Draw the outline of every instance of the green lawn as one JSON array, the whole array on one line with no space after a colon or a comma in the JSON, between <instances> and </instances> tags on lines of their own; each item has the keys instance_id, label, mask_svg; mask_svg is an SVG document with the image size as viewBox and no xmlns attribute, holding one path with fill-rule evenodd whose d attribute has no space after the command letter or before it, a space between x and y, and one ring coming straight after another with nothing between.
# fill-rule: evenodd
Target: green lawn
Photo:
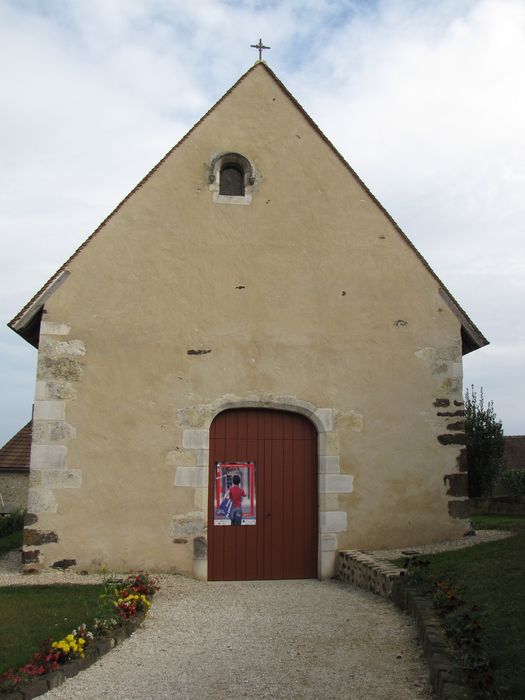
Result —
<instances>
[{"instance_id":1,"label":"green lawn","mask_svg":"<svg viewBox=\"0 0 525 700\"><path fill-rule=\"evenodd\" d=\"M467 603L478 606L482 612L482 621L487 649L495 664L495 680L502 700L522 700L525 696L525 516L496 516L486 515L473 518L475 526L480 529L512 529L516 533L510 538L459 550L429 556L431 575L435 578L447 581Z\"/></svg>"},{"instance_id":2,"label":"green lawn","mask_svg":"<svg viewBox=\"0 0 525 700\"><path fill-rule=\"evenodd\" d=\"M485 515L481 514L472 516L471 517L475 529L484 530L515 530L517 531L525 529L525 515L493 515L489 514Z\"/></svg>"},{"instance_id":3,"label":"green lawn","mask_svg":"<svg viewBox=\"0 0 525 700\"><path fill-rule=\"evenodd\" d=\"M57 585L47 586L43 585L29 586L0 587L0 673L10 667L18 668L29 660L31 656L49 636L58 641L83 622L89 623L95 617L100 614L100 605L99 596L103 589L102 585Z\"/></svg>"}]
</instances>

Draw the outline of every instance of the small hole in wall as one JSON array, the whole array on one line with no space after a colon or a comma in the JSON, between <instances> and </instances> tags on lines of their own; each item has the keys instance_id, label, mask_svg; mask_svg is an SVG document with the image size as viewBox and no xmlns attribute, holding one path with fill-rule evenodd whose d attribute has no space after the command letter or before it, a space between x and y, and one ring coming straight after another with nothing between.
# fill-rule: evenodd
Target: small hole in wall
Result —
<instances>
[{"instance_id":1,"label":"small hole in wall","mask_svg":"<svg viewBox=\"0 0 525 700\"><path fill-rule=\"evenodd\" d=\"M346 292L344 289L341 293L341 296L346 296Z\"/></svg>"}]
</instances>

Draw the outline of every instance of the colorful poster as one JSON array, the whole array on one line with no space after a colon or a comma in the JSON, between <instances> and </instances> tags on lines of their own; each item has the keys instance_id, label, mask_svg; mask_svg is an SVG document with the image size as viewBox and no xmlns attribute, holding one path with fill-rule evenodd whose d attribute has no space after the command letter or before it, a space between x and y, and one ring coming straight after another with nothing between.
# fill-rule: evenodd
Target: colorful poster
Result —
<instances>
[{"instance_id":1,"label":"colorful poster","mask_svg":"<svg viewBox=\"0 0 525 700\"><path fill-rule=\"evenodd\" d=\"M231 526L256 525L256 473L255 462L215 462L214 510L214 526Z\"/></svg>"}]
</instances>

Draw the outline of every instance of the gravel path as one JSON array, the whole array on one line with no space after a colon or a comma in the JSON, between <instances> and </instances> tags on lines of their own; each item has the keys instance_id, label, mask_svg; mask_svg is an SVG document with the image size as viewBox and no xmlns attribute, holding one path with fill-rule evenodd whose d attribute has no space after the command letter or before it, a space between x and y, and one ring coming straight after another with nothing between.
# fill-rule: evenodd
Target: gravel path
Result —
<instances>
[{"instance_id":1,"label":"gravel path","mask_svg":"<svg viewBox=\"0 0 525 700\"><path fill-rule=\"evenodd\" d=\"M415 630L410 620L383 599L336 582L320 582L315 580L201 583L181 576L161 576L162 589L146 622L121 646L116 648L93 666L44 697L64 700L172 698L230 700L234 698L298 698L400 700L430 699L432 695L427 682L428 672L415 639Z\"/></svg>"},{"instance_id":2,"label":"gravel path","mask_svg":"<svg viewBox=\"0 0 525 700\"><path fill-rule=\"evenodd\" d=\"M393 550L377 550L372 553L382 559L390 561L404 558L403 552L406 551L416 552L421 555L430 554L460 549L469 547L484 543L506 538L512 535L512 531L480 530L473 535L469 535L452 541L443 541L425 545L416 546L412 548L408 548Z\"/></svg>"},{"instance_id":3,"label":"gravel path","mask_svg":"<svg viewBox=\"0 0 525 700\"><path fill-rule=\"evenodd\" d=\"M161 590L145 623L130 638L91 667L55 690L48 692L44 697L66 700L97 700L102 697L117 700L137 700L169 698L189 700L248 698L309 698L367 700L430 700L433 696L428 683L428 670L419 647L413 622L384 599L335 581L303 580L299 581L201 582L178 575L160 575ZM0 559L0 585L66 582L86 583L99 581L101 577L51 571L34 576L22 576L19 572L20 553L15 552ZM477 537L462 539L463 547L505 535L479 533ZM456 548L456 542L417 548L421 552ZM384 558L399 556L397 552L377 552Z\"/></svg>"}]
</instances>

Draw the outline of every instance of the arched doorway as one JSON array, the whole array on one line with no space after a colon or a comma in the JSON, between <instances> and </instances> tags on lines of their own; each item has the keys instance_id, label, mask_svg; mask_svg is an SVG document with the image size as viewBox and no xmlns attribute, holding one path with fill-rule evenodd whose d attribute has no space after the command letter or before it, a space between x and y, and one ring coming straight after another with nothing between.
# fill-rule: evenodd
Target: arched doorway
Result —
<instances>
[{"instance_id":1,"label":"arched doorway","mask_svg":"<svg viewBox=\"0 0 525 700\"><path fill-rule=\"evenodd\" d=\"M210 476L208 520L208 580L236 580L310 578L317 578L318 540L318 507L317 432L313 424L302 415L283 411L247 408L227 410L217 416L210 427ZM224 494L238 479L245 494L243 501L243 525L234 527L227 517L217 512Z\"/></svg>"}]
</instances>

